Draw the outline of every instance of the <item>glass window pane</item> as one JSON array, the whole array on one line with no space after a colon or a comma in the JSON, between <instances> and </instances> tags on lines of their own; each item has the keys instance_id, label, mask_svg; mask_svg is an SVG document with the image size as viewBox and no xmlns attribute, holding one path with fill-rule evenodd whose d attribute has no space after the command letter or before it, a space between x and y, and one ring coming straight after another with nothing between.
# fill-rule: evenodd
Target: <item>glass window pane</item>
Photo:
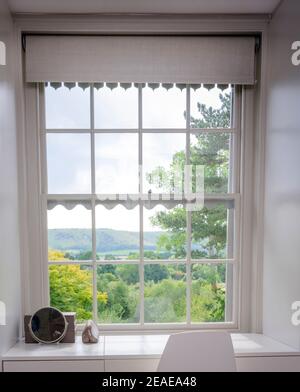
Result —
<instances>
[{"instance_id":1,"label":"glass window pane","mask_svg":"<svg viewBox=\"0 0 300 392\"><path fill-rule=\"evenodd\" d=\"M49 85L45 88L46 112L46 129L90 129L90 88L83 89L83 88L77 86L71 89L64 86L57 89L54 88Z\"/></svg>"},{"instance_id":2,"label":"glass window pane","mask_svg":"<svg viewBox=\"0 0 300 392\"><path fill-rule=\"evenodd\" d=\"M144 299L145 319L145 323L169 323L186 322L186 269L185 265L171 264L173 265L155 264L145 265L144 275L145 275Z\"/></svg>"},{"instance_id":3,"label":"glass window pane","mask_svg":"<svg viewBox=\"0 0 300 392\"><path fill-rule=\"evenodd\" d=\"M77 261L84 260L92 260L92 242L91 219L91 211L80 205L77 206L71 210L69 210L59 204L53 209L48 211L48 256L50 261L58 261L73 260Z\"/></svg>"},{"instance_id":4,"label":"glass window pane","mask_svg":"<svg viewBox=\"0 0 300 392\"><path fill-rule=\"evenodd\" d=\"M47 135L47 156L48 178L48 194L83 194L91 192L91 163L90 140L90 136L86 134L61 134L56 133Z\"/></svg>"},{"instance_id":5,"label":"glass window pane","mask_svg":"<svg viewBox=\"0 0 300 392\"><path fill-rule=\"evenodd\" d=\"M139 225L139 207L129 210L121 205L119 205L110 210L105 208L106 207L100 205L96 207L96 236L97 258L101 260L135 260L139 259L139 248L140 244Z\"/></svg>"},{"instance_id":6,"label":"glass window pane","mask_svg":"<svg viewBox=\"0 0 300 392\"><path fill-rule=\"evenodd\" d=\"M232 88L228 87L226 90L222 90L216 86L210 90L204 87L195 90L191 88L191 128L228 128L232 127L232 120L231 116L232 110Z\"/></svg>"},{"instance_id":7,"label":"glass window pane","mask_svg":"<svg viewBox=\"0 0 300 392\"><path fill-rule=\"evenodd\" d=\"M233 210L228 210L224 205L220 204L212 208L205 207L201 210L191 212L192 218L192 259L224 259L232 257L233 237Z\"/></svg>"},{"instance_id":8,"label":"glass window pane","mask_svg":"<svg viewBox=\"0 0 300 392\"><path fill-rule=\"evenodd\" d=\"M139 172L138 157L138 134L122 134L114 133L112 134L97 134L95 138L95 150L96 172L96 192L104 194L127 193L138 193L138 176Z\"/></svg>"},{"instance_id":9,"label":"glass window pane","mask_svg":"<svg viewBox=\"0 0 300 392\"><path fill-rule=\"evenodd\" d=\"M174 189L176 189L177 193L183 191L181 184L183 177L185 161L186 135L184 134L159 134L151 133L143 135L143 154L144 192L147 193L150 191L153 193L174 193Z\"/></svg>"},{"instance_id":10,"label":"glass window pane","mask_svg":"<svg viewBox=\"0 0 300 392\"><path fill-rule=\"evenodd\" d=\"M192 322L224 322L225 320L226 280L226 264L219 265L203 264L194 264L192 267L192 277L191 300L191 318Z\"/></svg>"},{"instance_id":11,"label":"glass window pane","mask_svg":"<svg viewBox=\"0 0 300 392\"><path fill-rule=\"evenodd\" d=\"M63 312L76 312L77 323L83 323L92 318L92 311L93 303L92 292L93 294L92 285L92 266L68 265L50 265L49 270L50 296L50 305L58 309Z\"/></svg>"},{"instance_id":12,"label":"glass window pane","mask_svg":"<svg viewBox=\"0 0 300 392\"><path fill-rule=\"evenodd\" d=\"M182 259L186 258L186 211L181 204L169 210L161 205L159 205L149 210L144 207L144 256L145 260L159 260Z\"/></svg>"},{"instance_id":13,"label":"glass window pane","mask_svg":"<svg viewBox=\"0 0 300 392\"><path fill-rule=\"evenodd\" d=\"M122 264L116 265L109 264L105 265L97 266L97 288L98 310L98 318L100 323L135 323L139 322L139 266L135 264Z\"/></svg>"},{"instance_id":14,"label":"glass window pane","mask_svg":"<svg viewBox=\"0 0 300 392\"><path fill-rule=\"evenodd\" d=\"M229 179L231 174L230 171L230 144L231 146L233 136L225 133L201 133L203 134L191 135L191 148L190 152L191 156L191 163L194 167L198 165L204 167L204 189L206 193L227 193L229 188L230 183Z\"/></svg>"},{"instance_id":15,"label":"glass window pane","mask_svg":"<svg viewBox=\"0 0 300 392\"><path fill-rule=\"evenodd\" d=\"M185 117L186 105L186 89L181 90L174 85L173 87L167 90L167 89L161 86L158 88L153 89L148 86L143 88L143 128L186 128L186 121Z\"/></svg>"},{"instance_id":16,"label":"glass window pane","mask_svg":"<svg viewBox=\"0 0 300 392\"><path fill-rule=\"evenodd\" d=\"M138 89L132 85L132 87L125 89L119 86L113 89L106 86L99 89L94 89L95 97L94 95L95 105L95 127L98 129L134 129L138 128Z\"/></svg>"}]
</instances>

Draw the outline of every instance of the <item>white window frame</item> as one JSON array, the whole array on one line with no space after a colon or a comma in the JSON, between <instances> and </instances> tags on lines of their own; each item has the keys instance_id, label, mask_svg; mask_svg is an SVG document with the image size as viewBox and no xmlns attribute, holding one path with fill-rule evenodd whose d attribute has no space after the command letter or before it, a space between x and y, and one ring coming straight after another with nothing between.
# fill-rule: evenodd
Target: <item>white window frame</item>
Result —
<instances>
[{"instance_id":1,"label":"white window frame","mask_svg":"<svg viewBox=\"0 0 300 392\"><path fill-rule=\"evenodd\" d=\"M40 261L43 256L42 247L47 248L43 242L41 216L45 209L39 196L41 188L40 180L41 166L40 168L36 104L39 98L35 85L25 85L23 78L23 46L22 34L27 33L82 34L193 34L257 34L261 36L261 48L257 73L257 86L244 88L242 94L243 117L241 123L241 176L240 187L242 196L240 206L241 222L239 235L241 239L240 253L242 262L238 273L239 277L238 300L236 305L238 316L236 325L226 326L227 330L246 332L260 332L262 324L262 282L264 183L265 132L266 118L265 114L266 100L267 61L268 24L270 16L242 16L238 17L224 16L218 19L212 16L199 15L189 16L183 15L173 16L163 15L158 18L146 15L132 16L65 16L60 18L48 16L16 16L15 18L17 106L18 110L17 123L19 130L18 138L20 217L22 292L22 307L20 315L23 324L23 314L31 314L40 307L47 304L48 284L44 266ZM206 323L204 328L219 328L215 323L210 326ZM103 333L113 333L113 330L102 328ZM163 331L170 333L174 331L173 327ZM125 327L121 333L130 333ZM150 329L144 333L152 333ZM39 216L36 211L42 212Z\"/></svg>"},{"instance_id":2,"label":"white window frame","mask_svg":"<svg viewBox=\"0 0 300 392\"><path fill-rule=\"evenodd\" d=\"M139 181L140 196L139 209L140 255L139 261L114 261L113 264L135 264L139 265L140 292L139 305L140 322L133 324L127 323L119 324L100 324L101 326L110 330L129 329L188 329L211 328L231 328L237 326L238 314L238 298L240 258L239 254L240 244L239 234L240 220L240 171L241 151L240 147L241 135L241 102L242 86L232 86L231 128L191 128L190 124L191 116L190 106L191 86L186 84L186 127L181 129L153 128L143 128L143 85L138 83L138 127L134 129L95 129L94 96L94 86L90 82L90 127L86 129L47 129L45 114L45 94L44 83L36 85L38 98L37 107L38 112L39 150L41 173L41 204L46 210L41 213L41 220L43 240L43 264L54 265L82 265L91 266L93 270L93 319L97 323L97 266L109 264L113 262L97 260L96 243L96 205L95 162L94 147L96 134L133 133L138 134L139 164L142 168L143 142L143 135L149 133L162 133L171 135L175 132L186 135L186 164L190 164L190 138L192 134L226 134L231 135L229 176L228 193L204 194L204 200L232 201L235 205L228 215L227 230L227 248L233 249L233 257L222 259L192 259L191 252L192 230L191 226L192 218L192 212L187 210L187 252L186 259L181 260L145 260L143 245L143 208L145 197L142 192L143 188L143 173L140 172ZM91 201L92 233L92 260L79 262L65 261L48 261L47 228L47 202L53 200L66 200L71 199ZM91 195L48 194L47 187L47 148L46 143L47 135L52 133L89 134L91 143ZM144 323L144 266L157 263L186 265L186 323ZM191 322L191 294L192 278L191 269L194 264L204 264L232 266L232 273L226 267L226 287L225 322ZM49 282L48 269L45 271L47 292L46 297L49 305ZM159 197L164 195L160 194L155 196ZM230 286L230 290L226 289Z\"/></svg>"}]
</instances>

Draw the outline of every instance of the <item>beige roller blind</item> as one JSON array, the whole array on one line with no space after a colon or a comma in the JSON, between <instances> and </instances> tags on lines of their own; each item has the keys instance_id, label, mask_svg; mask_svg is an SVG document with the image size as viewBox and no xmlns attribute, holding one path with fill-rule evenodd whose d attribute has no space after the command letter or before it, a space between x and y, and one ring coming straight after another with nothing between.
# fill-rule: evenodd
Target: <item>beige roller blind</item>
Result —
<instances>
[{"instance_id":1,"label":"beige roller blind","mask_svg":"<svg viewBox=\"0 0 300 392\"><path fill-rule=\"evenodd\" d=\"M68 82L78 81L83 82L113 82L192 83L213 83L254 84L255 46L255 37L220 37L212 36L190 37L162 36L158 37L124 36L26 36L26 82L43 82L47 81Z\"/></svg>"}]
</instances>

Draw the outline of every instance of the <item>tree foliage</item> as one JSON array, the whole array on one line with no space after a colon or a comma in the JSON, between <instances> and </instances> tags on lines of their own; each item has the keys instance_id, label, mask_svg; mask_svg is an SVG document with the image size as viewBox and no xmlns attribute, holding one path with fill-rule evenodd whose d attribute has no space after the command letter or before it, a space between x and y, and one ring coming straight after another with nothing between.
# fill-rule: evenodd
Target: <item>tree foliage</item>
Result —
<instances>
[{"instance_id":1,"label":"tree foliage","mask_svg":"<svg viewBox=\"0 0 300 392\"><path fill-rule=\"evenodd\" d=\"M227 192L228 182L229 140L228 134L222 133L215 134L211 133L202 133L196 135L194 143L191 146L190 160L193 167L200 165L204 166L205 188L205 193ZM227 220L227 210L223 205L219 205L210 209L204 206L203 210L192 212L192 240L194 245L192 252L194 258L220 258L224 256L226 244ZM177 258L185 255L186 243L186 210L182 207L177 207L170 211L157 213L152 219L152 224L168 232L168 235L164 234L159 238L158 243L163 249L172 250L175 258ZM231 100L231 94L220 94L221 107L218 109L214 109L203 104L198 104L200 118L191 118L191 124L192 128L227 128L230 124ZM178 157L184 155L184 152L178 152L174 157L169 169L163 169L170 174L178 162ZM156 176L149 175L149 178L156 179L158 168L155 170ZM195 178L193 178L193 189L195 192ZM166 180L161 188L162 191L167 182ZM156 186L161 186L157 182Z\"/></svg>"},{"instance_id":2,"label":"tree foliage","mask_svg":"<svg viewBox=\"0 0 300 392\"><path fill-rule=\"evenodd\" d=\"M78 321L85 320L92 318L92 306L93 302L92 293L92 272L89 270L83 269L79 266L75 265L52 265L49 267L50 283L50 304L65 312L71 312L76 311ZM108 297L106 292L98 291L97 299L99 304L106 304Z\"/></svg>"}]
</instances>

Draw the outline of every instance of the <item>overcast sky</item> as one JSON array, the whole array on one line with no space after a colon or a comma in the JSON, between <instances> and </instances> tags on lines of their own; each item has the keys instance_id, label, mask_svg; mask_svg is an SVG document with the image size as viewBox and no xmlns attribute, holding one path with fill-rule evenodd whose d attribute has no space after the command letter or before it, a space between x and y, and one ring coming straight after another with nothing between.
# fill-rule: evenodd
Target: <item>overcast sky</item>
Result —
<instances>
[{"instance_id":1,"label":"overcast sky","mask_svg":"<svg viewBox=\"0 0 300 392\"><path fill-rule=\"evenodd\" d=\"M104 129L138 129L138 89L134 87L125 90L120 87L111 90L105 87L95 91L95 128L102 129L103 133L95 135L96 193L138 193L138 134L104 133ZM48 193L78 194L91 192L91 155L90 136L86 134L60 134L54 133L47 136L48 186ZM51 129L90 129L90 90L76 87L71 90L64 87L57 89L46 87L46 128ZM161 87L154 90L146 86L143 90L143 128L185 128L186 91L174 87L168 90ZM169 134L144 134L143 139L143 173L151 172L158 165L168 168L174 153L185 149L185 134ZM121 205L109 211L99 205L96 213L97 227L123 230L138 231L138 208L128 211ZM68 212L64 207L59 206L48 212L48 228L87 228L91 226L91 212L80 205ZM219 90L215 88L209 91L202 88L195 91L191 89L191 116L199 117L197 106L198 101L214 108L220 107ZM156 212L147 210L144 220L144 230L158 230L151 225L149 218ZM158 190L144 180L144 192Z\"/></svg>"}]
</instances>

